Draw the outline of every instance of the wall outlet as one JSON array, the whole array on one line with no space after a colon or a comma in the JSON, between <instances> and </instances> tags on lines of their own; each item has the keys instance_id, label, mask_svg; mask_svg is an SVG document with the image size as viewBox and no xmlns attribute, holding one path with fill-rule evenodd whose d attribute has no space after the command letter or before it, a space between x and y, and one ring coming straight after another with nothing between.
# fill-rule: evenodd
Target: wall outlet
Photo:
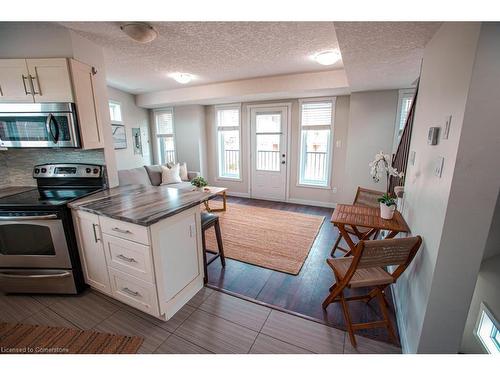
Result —
<instances>
[{"instance_id":1,"label":"wall outlet","mask_svg":"<svg viewBox=\"0 0 500 375\"><path fill-rule=\"evenodd\" d=\"M442 174L443 167L444 163L444 157L438 157L436 160L434 168L434 173L436 177L441 178Z\"/></svg>"},{"instance_id":2,"label":"wall outlet","mask_svg":"<svg viewBox=\"0 0 500 375\"><path fill-rule=\"evenodd\" d=\"M333 193L337 193L337 187L333 187L332 190Z\"/></svg>"},{"instance_id":3,"label":"wall outlet","mask_svg":"<svg viewBox=\"0 0 500 375\"><path fill-rule=\"evenodd\" d=\"M448 139L451 125L452 117L450 114L446 119L445 122L444 131L443 129L442 139Z\"/></svg>"}]
</instances>

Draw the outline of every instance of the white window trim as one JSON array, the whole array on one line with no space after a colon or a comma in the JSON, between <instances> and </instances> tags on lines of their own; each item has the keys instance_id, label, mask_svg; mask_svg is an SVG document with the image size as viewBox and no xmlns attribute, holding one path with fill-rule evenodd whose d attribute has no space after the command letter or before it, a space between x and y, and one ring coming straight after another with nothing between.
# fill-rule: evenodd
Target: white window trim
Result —
<instances>
[{"instance_id":1,"label":"white window trim","mask_svg":"<svg viewBox=\"0 0 500 375\"><path fill-rule=\"evenodd\" d=\"M153 110L153 130L155 142L155 150L156 148L155 156L158 164L162 164L161 160L160 149L158 143L159 138L166 137L170 136L170 134L158 134L157 129L157 122L156 118L157 114L168 113L168 112L172 113L172 132L174 147L174 153L176 162L178 162L177 145L176 141L175 120L175 114L174 107L167 107L165 108L157 109Z\"/></svg>"},{"instance_id":2,"label":"white window trim","mask_svg":"<svg viewBox=\"0 0 500 375\"><path fill-rule=\"evenodd\" d=\"M319 97L317 98L309 98L299 99L299 126L298 147L297 178L296 186L299 187L312 188L326 190L332 190L332 177L334 145L335 114L336 112L336 97ZM328 160L328 166L327 185L320 185L301 183L302 159L302 103L326 102L327 101L332 101L332 121L330 125L330 138L328 144L328 149L329 153ZM312 130L314 127L310 127Z\"/></svg>"},{"instance_id":3,"label":"white window trim","mask_svg":"<svg viewBox=\"0 0 500 375\"><path fill-rule=\"evenodd\" d=\"M411 89L400 89L398 92L398 96L397 109L394 127L393 149L393 153L397 152L398 142L399 121L401 114L401 106L403 98L410 96L413 97L416 91L416 89L409 88Z\"/></svg>"},{"instance_id":4,"label":"white window trim","mask_svg":"<svg viewBox=\"0 0 500 375\"><path fill-rule=\"evenodd\" d=\"M488 349L486 343L484 343L482 337L478 335L478 330L481 322L481 318L483 313L484 312L498 329L500 325L496 318L484 302L481 302L479 312L473 333L475 337L478 341L483 349L485 353L496 354L498 353L494 352L496 353L491 353Z\"/></svg>"},{"instance_id":5,"label":"white window trim","mask_svg":"<svg viewBox=\"0 0 500 375\"><path fill-rule=\"evenodd\" d=\"M242 182L243 180L242 161L243 157L242 136L242 103L233 103L231 104L226 104L216 105L214 109L214 132L215 144L216 172L215 181L225 181ZM219 145L219 130L217 120L217 116L218 110L223 110L225 109L237 109L239 112L239 123L238 127L239 135L239 153L240 151L239 160L239 177L229 177L220 175Z\"/></svg>"},{"instance_id":6,"label":"white window trim","mask_svg":"<svg viewBox=\"0 0 500 375\"><path fill-rule=\"evenodd\" d=\"M111 103L120 107L120 113L121 119L120 121L114 120L110 118L111 125L112 124L123 125L124 123L123 119L122 104L121 102L115 100L109 99L108 102L108 113L109 111L109 104Z\"/></svg>"}]
</instances>

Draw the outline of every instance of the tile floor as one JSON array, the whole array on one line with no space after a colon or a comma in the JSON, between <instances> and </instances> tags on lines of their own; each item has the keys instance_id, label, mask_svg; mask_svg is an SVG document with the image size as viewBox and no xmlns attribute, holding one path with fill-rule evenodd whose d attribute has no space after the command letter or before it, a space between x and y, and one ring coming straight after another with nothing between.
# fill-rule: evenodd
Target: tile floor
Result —
<instances>
[{"instance_id":1,"label":"tile floor","mask_svg":"<svg viewBox=\"0 0 500 375\"><path fill-rule=\"evenodd\" d=\"M120 334L141 336L146 338L138 353L257 353L261 354L338 353L400 353L400 348L381 342L358 336L358 349L351 347L347 334L343 331L288 314L207 288L204 288L168 322L163 322L97 292L89 290L79 296L50 296L0 295L0 322L23 322L42 325L76 327Z\"/></svg>"}]
</instances>

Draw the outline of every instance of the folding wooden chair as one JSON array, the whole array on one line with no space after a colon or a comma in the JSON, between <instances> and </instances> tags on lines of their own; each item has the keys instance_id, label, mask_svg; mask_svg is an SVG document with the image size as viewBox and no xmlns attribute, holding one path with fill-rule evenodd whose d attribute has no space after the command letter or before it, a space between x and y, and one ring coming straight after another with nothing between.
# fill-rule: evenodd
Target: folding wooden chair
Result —
<instances>
[{"instance_id":1,"label":"folding wooden chair","mask_svg":"<svg viewBox=\"0 0 500 375\"><path fill-rule=\"evenodd\" d=\"M355 198L354 197L353 205L373 207L377 208L379 205L378 198L385 194L382 192L358 187ZM353 236L359 240L362 239L358 237L358 233L363 237L369 232L371 228L367 228L359 227L357 233L351 226L346 226L345 228L348 233ZM350 249L346 249L339 246L341 239L342 241L342 236L340 232L333 247L330 254L333 258L336 250L340 250L346 254ZM379 233L378 231L374 233L373 238L376 239Z\"/></svg>"},{"instance_id":2,"label":"folding wooden chair","mask_svg":"<svg viewBox=\"0 0 500 375\"><path fill-rule=\"evenodd\" d=\"M392 339L396 342L396 336L388 315L388 303L385 297L384 291L386 287L395 282L411 262L420 247L422 240L420 236L412 237L380 240L360 241L357 246L353 257L349 257L328 259L327 262L334 272L336 282L330 289L330 293L321 306L325 309L333 302L340 302L352 345L356 347L354 332L356 330L380 327L386 327ZM384 320L364 323L352 323L348 309L347 302L353 300L363 300L367 303L374 298L378 299ZM369 294L344 298L344 288L360 288L363 287L371 287ZM393 272L386 271L386 266L397 266Z\"/></svg>"}]
</instances>

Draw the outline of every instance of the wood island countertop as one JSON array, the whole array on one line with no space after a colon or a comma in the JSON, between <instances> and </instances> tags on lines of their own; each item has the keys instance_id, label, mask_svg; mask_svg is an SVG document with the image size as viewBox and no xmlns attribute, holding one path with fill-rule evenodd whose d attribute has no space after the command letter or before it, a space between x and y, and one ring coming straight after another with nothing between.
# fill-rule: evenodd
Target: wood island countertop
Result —
<instances>
[{"instance_id":1,"label":"wood island countertop","mask_svg":"<svg viewBox=\"0 0 500 375\"><path fill-rule=\"evenodd\" d=\"M194 190L190 188L182 189L171 188L164 186L128 185L104 190L69 203L68 206L73 209L77 209L103 216L144 226L149 226L161 220L176 214L199 204L216 196L216 192L207 192Z\"/></svg>"}]
</instances>

